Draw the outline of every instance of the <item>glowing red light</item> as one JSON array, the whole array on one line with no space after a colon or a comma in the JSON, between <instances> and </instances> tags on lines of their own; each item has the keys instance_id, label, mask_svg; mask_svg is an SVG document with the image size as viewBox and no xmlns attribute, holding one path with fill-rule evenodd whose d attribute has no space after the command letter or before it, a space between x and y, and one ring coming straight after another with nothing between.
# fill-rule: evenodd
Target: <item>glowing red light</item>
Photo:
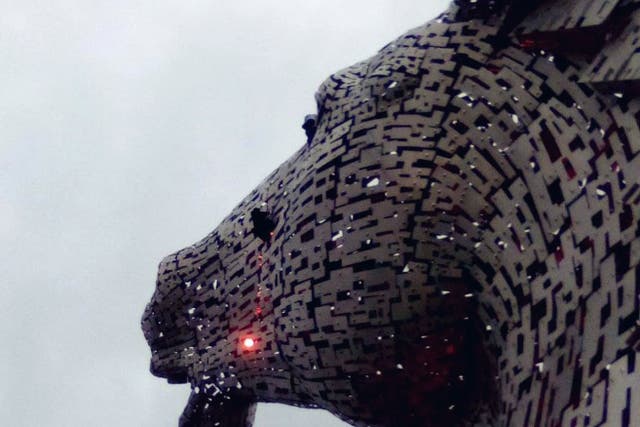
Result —
<instances>
[{"instance_id":1,"label":"glowing red light","mask_svg":"<svg viewBox=\"0 0 640 427\"><path fill-rule=\"evenodd\" d=\"M532 39L522 39L524 40L520 40L520 47L523 48L531 48L535 46L536 44L534 40Z\"/></svg>"},{"instance_id":2,"label":"glowing red light","mask_svg":"<svg viewBox=\"0 0 640 427\"><path fill-rule=\"evenodd\" d=\"M243 340L243 345L246 349L250 349L254 347L255 346L255 342L253 338L249 337L248 337Z\"/></svg>"}]
</instances>

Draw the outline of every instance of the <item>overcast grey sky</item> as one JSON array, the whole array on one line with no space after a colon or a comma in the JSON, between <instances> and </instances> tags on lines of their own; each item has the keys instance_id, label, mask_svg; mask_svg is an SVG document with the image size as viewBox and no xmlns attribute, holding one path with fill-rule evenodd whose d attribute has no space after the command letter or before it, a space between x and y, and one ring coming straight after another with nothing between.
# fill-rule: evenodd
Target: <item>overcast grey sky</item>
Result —
<instances>
[{"instance_id":1,"label":"overcast grey sky","mask_svg":"<svg viewBox=\"0 0 640 427\"><path fill-rule=\"evenodd\" d=\"M314 90L330 73L365 58L408 29L426 22L446 7L448 0L266 1L1 0L0 27L0 260L0 424L10 426L175 426L188 396L187 386L170 385L148 374L149 352L138 324L143 310L153 291L157 264L162 257L205 236L266 175L306 141L300 125L305 114L315 112ZM345 426L327 413L274 405L259 405L256 427L319 426Z\"/></svg>"}]
</instances>

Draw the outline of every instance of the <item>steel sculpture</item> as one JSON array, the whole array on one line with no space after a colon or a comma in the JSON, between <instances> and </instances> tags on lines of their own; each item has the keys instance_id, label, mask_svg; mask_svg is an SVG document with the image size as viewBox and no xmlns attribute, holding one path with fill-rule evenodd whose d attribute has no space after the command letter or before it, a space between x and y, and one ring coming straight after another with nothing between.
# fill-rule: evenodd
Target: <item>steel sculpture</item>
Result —
<instances>
[{"instance_id":1,"label":"steel sculpture","mask_svg":"<svg viewBox=\"0 0 640 427\"><path fill-rule=\"evenodd\" d=\"M640 419L640 368L636 365L640 339L640 108L639 1L466 1L456 2L438 18L401 36L369 59L331 75L317 91L318 116L308 115L303 123L308 142L253 190L207 237L161 261L156 290L143 316L143 331L152 349L151 372L172 382L191 382L192 393L181 419L181 426L250 426L255 402L277 402L306 407L322 407L356 426L566 426L583 425L630 426Z\"/></svg>"}]
</instances>

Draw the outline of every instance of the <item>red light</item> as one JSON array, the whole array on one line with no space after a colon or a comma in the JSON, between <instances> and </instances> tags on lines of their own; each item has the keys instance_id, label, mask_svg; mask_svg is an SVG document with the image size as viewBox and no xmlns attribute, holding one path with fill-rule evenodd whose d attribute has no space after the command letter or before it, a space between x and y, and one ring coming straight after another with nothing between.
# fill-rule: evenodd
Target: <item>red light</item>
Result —
<instances>
[{"instance_id":1,"label":"red light","mask_svg":"<svg viewBox=\"0 0 640 427\"><path fill-rule=\"evenodd\" d=\"M246 349L250 349L254 347L255 346L255 342L253 338L249 337L248 337L243 340L243 345Z\"/></svg>"},{"instance_id":2,"label":"red light","mask_svg":"<svg viewBox=\"0 0 640 427\"><path fill-rule=\"evenodd\" d=\"M534 40L532 39L524 39L520 40L520 47L525 49L534 47L536 44Z\"/></svg>"}]
</instances>

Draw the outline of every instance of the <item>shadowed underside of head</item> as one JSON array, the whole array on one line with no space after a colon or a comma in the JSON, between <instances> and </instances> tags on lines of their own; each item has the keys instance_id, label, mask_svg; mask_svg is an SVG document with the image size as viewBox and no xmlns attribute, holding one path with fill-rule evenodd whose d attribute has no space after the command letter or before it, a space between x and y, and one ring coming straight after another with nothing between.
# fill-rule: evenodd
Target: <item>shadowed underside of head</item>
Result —
<instances>
[{"instance_id":1,"label":"shadowed underside of head","mask_svg":"<svg viewBox=\"0 0 640 427\"><path fill-rule=\"evenodd\" d=\"M635 50L639 16L635 1L530 2L526 6L506 1L460 1L437 19L406 33L369 59L331 75L317 91L318 114L305 117L306 144L262 182L206 238L164 259L159 267L157 288L143 316L142 327L152 350L151 372L174 382L190 382L193 391L180 423L185 426L250 426L255 402L278 402L307 407L322 407L357 426L566 425L585 421L585 412L595 424L628 425L631 414L640 412L640 376L635 366L639 319L640 266L640 137Z\"/></svg>"}]
</instances>

